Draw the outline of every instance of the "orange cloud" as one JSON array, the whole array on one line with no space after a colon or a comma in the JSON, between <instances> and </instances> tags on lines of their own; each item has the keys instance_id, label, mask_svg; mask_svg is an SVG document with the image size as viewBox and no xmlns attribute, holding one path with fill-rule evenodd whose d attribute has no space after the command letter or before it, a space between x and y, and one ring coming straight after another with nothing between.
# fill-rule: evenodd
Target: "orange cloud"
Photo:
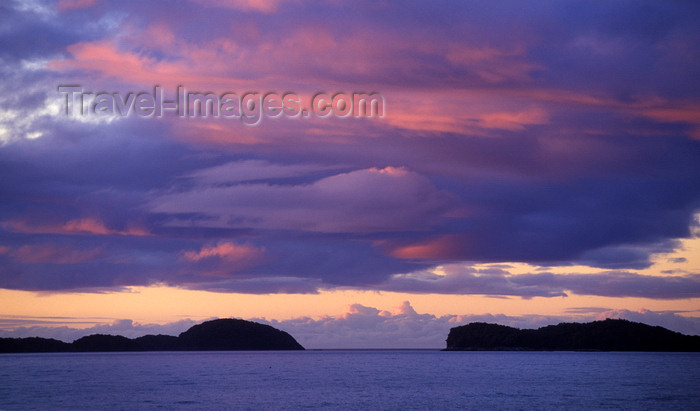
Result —
<instances>
[{"instance_id":1,"label":"orange cloud","mask_svg":"<svg viewBox=\"0 0 700 411\"><path fill-rule=\"evenodd\" d=\"M389 255L397 258L408 259L426 259L451 258L459 254L459 250L464 248L466 243L466 239L464 235L448 234L419 243L402 246L398 246L390 250Z\"/></svg>"}]
</instances>

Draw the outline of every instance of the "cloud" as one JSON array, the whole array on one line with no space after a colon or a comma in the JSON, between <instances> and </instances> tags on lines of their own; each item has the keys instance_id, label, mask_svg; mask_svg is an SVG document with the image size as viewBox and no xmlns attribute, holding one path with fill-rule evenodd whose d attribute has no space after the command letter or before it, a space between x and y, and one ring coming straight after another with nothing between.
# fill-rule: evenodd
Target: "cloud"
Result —
<instances>
[{"instance_id":1,"label":"cloud","mask_svg":"<svg viewBox=\"0 0 700 411\"><path fill-rule=\"evenodd\" d=\"M237 261L258 258L264 250L248 245L239 245L229 242L223 242L213 246L203 247L199 252L190 251L184 252L184 258L190 261L198 261L203 259L215 257L231 261Z\"/></svg>"},{"instance_id":2,"label":"cloud","mask_svg":"<svg viewBox=\"0 0 700 411\"><path fill-rule=\"evenodd\" d=\"M345 232L360 233L428 229L433 221L439 218L441 211L448 209L450 201L449 195L436 189L428 179L400 166L357 170L320 179L310 184L281 185L263 184L244 184L198 187L190 191L162 195L150 201L151 212L175 215L192 215L203 216L196 221L186 221L182 223L231 228L259 228L273 230L296 230L329 233Z\"/></svg>"},{"instance_id":3,"label":"cloud","mask_svg":"<svg viewBox=\"0 0 700 411\"><path fill-rule=\"evenodd\" d=\"M198 0L191 0L199 5L206 7L211 7L212 5L216 7L230 8L245 11L256 11L266 13L274 12L284 0L223 0L208 1Z\"/></svg>"},{"instance_id":4,"label":"cloud","mask_svg":"<svg viewBox=\"0 0 700 411\"><path fill-rule=\"evenodd\" d=\"M696 84L700 71L700 37L694 17L698 6L690 3L626 2L585 7L578 4L518 5L439 2L394 4L360 0L349 7L339 3L223 1L207 4L178 0L166 9L142 2L79 1L44 3L2 2L0 11L0 189L0 286L13 289L64 290L164 283L191 288L259 293L306 292L341 287L524 296L601 295L670 299L696 295L697 275L651 277L633 272L650 267L653 255L679 250L679 240L693 236L693 218L700 208L700 172ZM120 118L98 123L59 115L59 84L80 84L98 90L126 92L178 85L211 91L290 90L309 96L318 91L378 91L386 98L387 115L381 119L265 119L256 128L222 120ZM487 276L467 270L431 278L434 267L464 263L524 262L544 266L584 265L605 269L595 276L500 273Z\"/></svg>"},{"instance_id":5,"label":"cloud","mask_svg":"<svg viewBox=\"0 0 700 411\"><path fill-rule=\"evenodd\" d=\"M604 271L592 274L556 274L545 272L530 274L513 274L504 269L483 269L457 264L450 264L428 270L395 275L377 288L387 291L418 293L497 295L507 296L534 297L565 297L570 293L578 295L590 295L610 297L636 297L658 299L679 299L700 297L700 275L696 274L681 276L653 276L621 271Z\"/></svg>"},{"instance_id":6,"label":"cloud","mask_svg":"<svg viewBox=\"0 0 700 411\"><path fill-rule=\"evenodd\" d=\"M24 245L9 253L17 261L24 263L34 264L39 263L66 264L74 264L93 260L103 252L99 249L75 249L65 246L41 245Z\"/></svg>"},{"instance_id":7,"label":"cloud","mask_svg":"<svg viewBox=\"0 0 700 411\"><path fill-rule=\"evenodd\" d=\"M150 234L143 229L133 227L122 230L116 230L107 228L103 222L96 219L87 217L83 218L73 219L59 225L43 225L20 220L3 221L0 225L5 230L9 232L14 232L36 234L48 233L55 234L102 235L146 236Z\"/></svg>"},{"instance_id":8,"label":"cloud","mask_svg":"<svg viewBox=\"0 0 700 411\"><path fill-rule=\"evenodd\" d=\"M650 310L644 309L637 311L633 311L622 309L617 310L610 310L596 314L596 320L601 320L609 318L622 319L626 319L631 321L640 322L655 326L660 326L678 332L689 335L700 335L700 320L696 317L685 317L673 312L655 312Z\"/></svg>"},{"instance_id":9,"label":"cloud","mask_svg":"<svg viewBox=\"0 0 700 411\"><path fill-rule=\"evenodd\" d=\"M571 315L549 316L534 315L508 316L501 314L454 314L439 316L417 313L407 300L400 306L394 308L391 312L357 304L350 305L346 312L333 316L326 316L318 319L300 318L282 321L264 321L291 334L307 348L443 348L450 328L473 322L490 322L520 328L536 328L566 322L585 322L613 318L621 318L643 323L662 326L675 331L691 335L700 335L700 319L692 317L684 317L672 312L655 312L648 310L633 311L621 310L585 310Z\"/></svg>"},{"instance_id":10,"label":"cloud","mask_svg":"<svg viewBox=\"0 0 700 411\"><path fill-rule=\"evenodd\" d=\"M68 343L87 335L98 334L120 335L130 338L134 338L149 334L179 335L190 327L200 322L189 319L185 319L170 323L162 324L142 324L129 319L118 319L114 320L102 319L58 318L16 318L0 318L1 327L0 336L7 338L18 338L31 337L54 338ZM81 328L70 327L62 324L73 324L81 323L86 324L94 324L89 327Z\"/></svg>"},{"instance_id":11,"label":"cloud","mask_svg":"<svg viewBox=\"0 0 700 411\"><path fill-rule=\"evenodd\" d=\"M152 87L156 84L163 84L169 86L176 85L182 82L191 84L196 83L201 79L187 64L162 61L149 56L127 50L119 49L117 45L110 41L99 40L90 42L82 42L70 45L66 50L72 55L72 59L53 60L49 64L50 69L63 72L80 71L98 76L105 79L116 80L122 83L133 84L142 84ZM224 83L220 79L218 83Z\"/></svg>"},{"instance_id":12,"label":"cloud","mask_svg":"<svg viewBox=\"0 0 700 411\"><path fill-rule=\"evenodd\" d=\"M93 6L97 0L60 0L57 5L59 11L64 12L71 10L86 8Z\"/></svg>"},{"instance_id":13,"label":"cloud","mask_svg":"<svg viewBox=\"0 0 700 411\"><path fill-rule=\"evenodd\" d=\"M231 277L235 273L239 273L261 263L264 258L265 252L265 247L257 247L251 244L240 244L224 241L213 244L206 245L197 251L183 251L181 255L181 259L195 264L198 275L203 276Z\"/></svg>"},{"instance_id":14,"label":"cloud","mask_svg":"<svg viewBox=\"0 0 700 411\"><path fill-rule=\"evenodd\" d=\"M633 311L583 308L572 314L560 316L542 316L536 315L508 316L501 314L452 314L440 316L417 313L409 302L405 302L389 311L357 304L348 306L346 311L334 316L315 318L304 317L281 321L256 318L250 320L269 324L288 332L304 346L311 349L370 348L444 348L446 338L450 328L473 322L489 322L520 328L534 328L571 321L585 322L610 318L621 318L653 325L658 325L685 334L700 335L700 319L692 317L684 317L672 312L656 312L647 310ZM69 342L86 335L98 333L122 335L133 338L148 334L177 335L198 322L188 319L166 324L142 324L126 319L103 322L84 329L72 328L61 324L80 319L53 319L9 318L0 320L0 337L21 337L38 336L46 338L55 338ZM54 322L54 326L42 325Z\"/></svg>"},{"instance_id":15,"label":"cloud","mask_svg":"<svg viewBox=\"0 0 700 411\"><path fill-rule=\"evenodd\" d=\"M259 160L243 160L230 162L220 165L194 171L185 178L196 180L197 184L209 186L224 186L239 183L248 183L266 181L287 181L302 177L308 178L309 175L327 171L330 168L313 164L304 164L286 165L271 163L267 161Z\"/></svg>"}]
</instances>

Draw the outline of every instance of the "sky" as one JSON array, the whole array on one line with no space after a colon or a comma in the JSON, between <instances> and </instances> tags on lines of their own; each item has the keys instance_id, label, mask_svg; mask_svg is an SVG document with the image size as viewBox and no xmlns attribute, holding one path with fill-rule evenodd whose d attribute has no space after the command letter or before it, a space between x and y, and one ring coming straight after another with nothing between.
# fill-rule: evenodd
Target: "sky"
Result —
<instances>
[{"instance_id":1,"label":"sky","mask_svg":"<svg viewBox=\"0 0 700 411\"><path fill-rule=\"evenodd\" d=\"M306 348L442 348L449 328L476 320L529 328L562 322L625 318L700 336L700 53L700 5L691 2L617 1L314 2L301 0L176 0L165 2L82 0L0 2L0 337L44 336L69 341L89 333L112 333L133 337L150 333L176 334L206 319L233 317L265 322L289 332ZM160 95L175 102L180 90L252 98L230 116L179 115L174 110L155 115L136 95ZM312 98L320 93L329 97L362 94L382 97L374 116L346 115L340 103L329 116L316 115ZM298 97L299 114L272 110L285 93Z\"/></svg>"}]
</instances>

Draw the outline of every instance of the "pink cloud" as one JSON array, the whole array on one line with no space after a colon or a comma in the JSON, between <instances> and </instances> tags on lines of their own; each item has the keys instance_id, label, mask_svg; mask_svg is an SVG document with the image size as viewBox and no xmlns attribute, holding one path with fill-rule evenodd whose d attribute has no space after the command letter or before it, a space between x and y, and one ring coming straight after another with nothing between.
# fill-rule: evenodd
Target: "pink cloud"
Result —
<instances>
[{"instance_id":1,"label":"pink cloud","mask_svg":"<svg viewBox=\"0 0 700 411\"><path fill-rule=\"evenodd\" d=\"M651 108L644 111L645 115L659 121L672 122L676 123L677 122L691 124L694 128L689 134L694 138L700 140L700 109L698 109L698 102L686 102L683 104L678 104L674 107L668 105Z\"/></svg>"},{"instance_id":2,"label":"pink cloud","mask_svg":"<svg viewBox=\"0 0 700 411\"><path fill-rule=\"evenodd\" d=\"M87 217L70 220L62 224L58 223L32 223L25 220L13 220L3 221L0 225L7 231L14 232L36 234L59 234L82 235L111 235L134 236L147 236L151 234L143 228L135 227L130 227L124 230L117 230L108 228L102 221L93 218Z\"/></svg>"},{"instance_id":3,"label":"pink cloud","mask_svg":"<svg viewBox=\"0 0 700 411\"><path fill-rule=\"evenodd\" d=\"M128 228L125 230L115 230L107 228L101 221L90 218L84 218L82 219L77 219L66 222L62 227L66 233L84 234L103 235L115 235L138 236L146 236L151 235L146 230L135 227Z\"/></svg>"},{"instance_id":4,"label":"pink cloud","mask_svg":"<svg viewBox=\"0 0 700 411\"><path fill-rule=\"evenodd\" d=\"M76 43L68 47L68 51L73 55L73 59L65 60L55 60L50 63L50 67L57 70L70 70L77 69L97 73L103 77L113 78L130 83L139 83L151 85L160 84L175 84L186 79L184 75L188 71L185 65L166 62L160 62L152 58L127 51L119 50L115 44L106 40L101 41Z\"/></svg>"},{"instance_id":5,"label":"pink cloud","mask_svg":"<svg viewBox=\"0 0 700 411\"><path fill-rule=\"evenodd\" d=\"M160 22L155 22L147 26L143 32L138 38L133 40L151 48L166 51L174 51L178 43L178 39L174 31L167 23L159 21Z\"/></svg>"},{"instance_id":6,"label":"pink cloud","mask_svg":"<svg viewBox=\"0 0 700 411\"><path fill-rule=\"evenodd\" d=\"M191 46L189 50L191 54L169 61L159 60L142 53L121 49L113 42L109 40L76 43L68 47L69 52L74 58L65 60L54 60L49 63L49 68L60 71L80 70L96 74L102 78L114 79L127 84L140 84L149 89L155 85L159 85L174 89L178 85L183 84L190 87L228 87L243 86L248 83L238 81L222 72L228 65L215 52ZM150 30L162 33L163 37L156 42L161 45L168 45L167 29L162 26ZM177 48L178 44L171 46Z\"/></svg>"},{"instance_id":7,"label":"pink cloud","mask_svg":"<svg viewBox=\"0 0 700 411\"><path fill-rule=\"evenodd\" d=\"M517 95L502 95L500 90L478 90L433 90L421 92L388 91L386 96L388 103L387 115L384 121L393 127L434 134L447 132L484 137L492 135L494 130L521 131L532 125L549 124L550 113L555 109L548 107L549 102L532 100L526 102Z\"/></svg>"},{"instance_id":8,"label":"pink cloud","mask_svg":"<svg viewBox=\"0 0 700 411\"><path fill-rule=\"evenodd\" d=\"M546 124L548 121L547 115L544 110L538 109L533 109L525 111L488 113L481 115L479 125L485 128L495 128L516 131L523 130L526 125Z\"/></svg>"},{"instance_id":9,"label":"pink cloud","mask_svg":"<svg viewBox=\"0 0 700 411\"><path fill-rule=\"evenodd\" d=\"M187 251L182 254L186 260L196 262L204 259L215 258L219 258L231 262L242 264L248 264L260 259L264 254L265 250L264 246L259 248L248 244L237 244L230 242L221 242L215 245L204 246L198 251Z\"/></svg>"},{"instance_id":10,"label":"pink cloud","mask_svg":"<svg viewBox=\"0 0 700 411\"><path fill-rule=\"evenodd\" d=\"M421 242L404 245L398 245L388 242L377 244L387 250L388 254L397 258L408 259L423 259L456 258L467 249L470 242L466 234L447 234L428 239Z\"/></svg>"},{"instance_id":11,"label":"pink cloud","mask_svg":"<svg viewBox=\"0 0 700 411\"><path fill-rule=\"evenodd\" d=\"M68 50L73 56L71 60L53 61L52 67L59 70L78 69L97 73L103 77L114 78L125 82L149 85L185 83L198 86L252 86L263 88L278 86L284 88L295 87L297 92L315 92L313 85L329 81L373 87L386 80L384 73L400 73L406 84L400 88L409 87L410 83L426 80L424 72L435 70L436 60L454 70L475 72L479 83L497 84L508 81L527 82L536 65L527 61L526 47L522 45L491 46L441 38L437 39L434 34L419 31L401 33L361 24L347 32L339 32L337 26L324 22L311 22L291 27L261 27L257 21L238 21L231 26L226 34L198 42L195 35L186 37L178 32L177 20L155 19L143 26L131 19L122 27L120 38L79 43L69 46ZM273 12L282 1L220 0L215 2L202 2L203 6ZM168 56L160 60L150 57L157 51ZM445 90L454 89L454 84L435 86ZM462 88L473 86L475 82L469 81Z\"/></svg>"},{"instance_id":12,"label":"pink cloud","mask_svg":"<svg viewBox=\"0 0 700 411\"><path fill-rule=\"evenodd\" d=\"M64 12L72 10L87 8L91 7L96 4L97 0L60 0L57 5L59 12Z\"/></svg>"},{"instance_id":13,"label":"pink cloud","mask_svg":"<svg viewBox=\"0 0 700 411\"><path fill-rule=\"evenodd\" d=\"M275 11L281 3L290 0L190 0L205 7L220 7L246 11L255 11L265 13L270 13Z\"/></svg>"}]
</instances>

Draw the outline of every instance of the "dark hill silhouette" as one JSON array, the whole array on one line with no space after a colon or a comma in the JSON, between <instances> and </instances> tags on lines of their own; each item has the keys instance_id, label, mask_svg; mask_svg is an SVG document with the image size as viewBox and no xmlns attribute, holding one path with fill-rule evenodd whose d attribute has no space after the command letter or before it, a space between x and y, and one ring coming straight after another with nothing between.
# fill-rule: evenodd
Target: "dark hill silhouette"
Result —
<instances>
[{"instance_id":1,"label":"dark hill silhouette","mask_svg":"<svg viewBox=\"0 0 700 411\"><path fill-rule=\"evenodd\" d=\"M121 336L98 334L83 337L74 341L71 345L75 351L84 352L109 351L136 351L136 346L133 340L126 337Z\"/></svg>"},{"instance_id":2,"label":"dark hill silhouette","mask_svg":"<svg viewBox=\"0 0 700 411\"><path fill-rule=\"evenodd\" d=\"M236 319L221 319L206 322L195 326L180 334L179 341L185 349L192 350L267 350L304 349L290 334L267 325Z\"/></svg>"},{"instance_id":3,"label":"dark hill silhouette","mask_svg":"<svg viewBox=\"0 0 700 411\"><path fill-rule=\"evenodd\" d=\"M485 323L472 323L450 329L446 342L446 350L589 350L614 351L700 351L700 336L688 336L660 327L618 319L608 319L586 323L565 323L534 329L519 329L501 325Z\"/></svg>"},{"instance_id":4,"label":"dark hill silhouette","mask_svg":"<svg viewBox=\"0 0 700 411\"><path fill-rule=\"evenodd\" d=\"M0 353L12 353L63 352L71 351L71 344L61 341L55 339L35 337L30 337L26 338L0 338Z\"/></svg>"},{"instance_id":5,"label":"dark hill silhouette","mask_svg":"<svg viewBox=\"0 0 700 411\"><path fill-rule=\"evenodd\" d=\"M80 338L71 343L67 343L53 339L35 337L25 338L0 338L0 353L59 352L101 352L134 351L225 350L305 350L290 334L270 326L248 321L235 319L217 319L193 326L178 337L165 335L148 335L132 339L121 336L98 334L91 335Z\"/></svg>"},{"instance_id":6,"label":"dark hill silhouette","mask_svg":"<svg viewBox=\"0 0 700 411\"><path fill-rule=\"evenodd\" d=\"M178 337L167 335L144 335L146 336L139 337L133 340L138 348L138 351L167 351L180 350L180 343Z\"/></svg>"}]
</instances>

